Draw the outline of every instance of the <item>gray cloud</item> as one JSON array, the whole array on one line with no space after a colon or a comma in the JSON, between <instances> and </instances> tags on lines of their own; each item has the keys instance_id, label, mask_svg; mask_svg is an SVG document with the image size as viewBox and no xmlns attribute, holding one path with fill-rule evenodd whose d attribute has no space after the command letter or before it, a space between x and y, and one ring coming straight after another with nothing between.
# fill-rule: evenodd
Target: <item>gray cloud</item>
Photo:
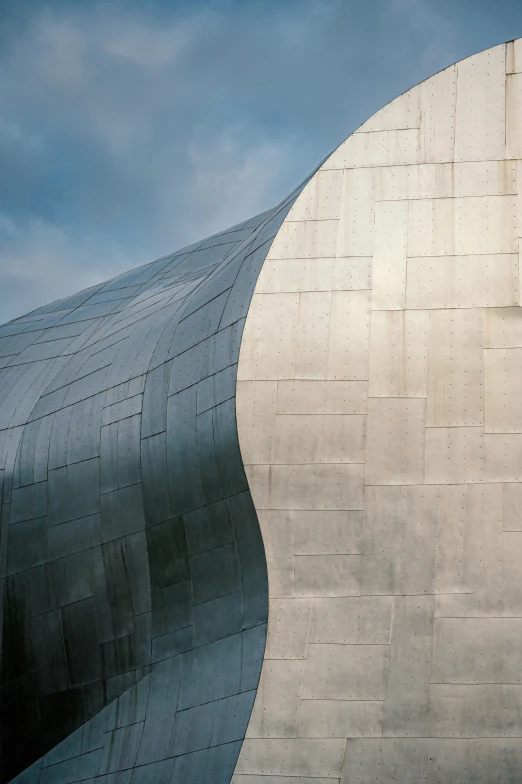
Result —
<instances>
[{"instance_id":1,"label":"gray cloud","mask_svg":"<svg viewBox=\"0 0 522 784\"><path fill-rule=\"evenodd\" d=\"M358 125L395 95L452 61L516 34L512 25L498 23L498 3L482 4L482 25L466 26L466 0L458 4L425 0L288 0L281 2L118 3L108 0L102 4L54 2L42 8L39 3L17 6L9 24L0 29L0 292L0 322L162 254L266 209L281 198ZM505 3L504 17L515 6ZM468 9L477 20L476 4ZM497 16L487 16L495 4Z\"/></svg>"}]
</instances>

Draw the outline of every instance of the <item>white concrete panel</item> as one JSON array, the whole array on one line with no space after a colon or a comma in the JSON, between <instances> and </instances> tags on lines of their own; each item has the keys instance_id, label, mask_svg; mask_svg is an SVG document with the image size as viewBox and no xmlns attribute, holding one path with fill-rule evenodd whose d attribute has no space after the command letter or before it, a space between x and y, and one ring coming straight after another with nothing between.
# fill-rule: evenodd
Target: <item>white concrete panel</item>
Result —
<instances>
[{"instance_id":1,"label":"white concrete panel","mask_svg":"<svg viewBox=\"0 0 522 784\"><path fill-rule=\"evenodd\" d=\"M299 303L299 294L284 293L282 294L260 295L254 294L251 303L241 347L241 360L238 370L238 380L293 378L294 373Z\"/></svg>"},{"instance_id":2,"label":"white concrete panel","mask_svg":"<svg viewBox=\"0 0 522 784\"><path fill-rule=\"evenodd\" d=\"M457 66L451 66L423 82L419 85L420 91L420 133L419 138L420 150L419 163L442 162L448 162L453 160L455 136L455 117Z\"/></svg>"},{"instance_id":3,"label":"white concrete panel","mask_svg":"<svg viewBox=\"0 0 522 784\"><path fill-rule=\"evenodd\" d=\"M336 738L381 736L382 732L383 709L384 701L344 701L337 699L331 700L302 700L301 705L298 728L298 736L303 737L327 737Z\"/></svg>"},{"instance_id":4,"label":"white concrete panel","mask_svg":"<svg viewBox=\"0 0 522 784\"><path fill-rule=\"evenodd\" d=\"M270 462L274 464L325 463L364 463L365 432L366 420L364 415L304 415L276 415L272 454Z\"/></svg>"},{"instance_id":5,"label":"white concrete panel","mask_svg":"<svg viewBox=\"0 0 522 784\"><path fill-rule=\"evenodd\" d=\"M419 127L419 110L420 88L421 87L417 86L406 92L385 106L357 129L356 133L375 131L382 131L411 129L415 129Z\"/></svg>"},{"instance_id":6,"label":"white concrete panel","mask_svg":"<svg viewBox=\"0 0 522 784\"><path fill-rule=\"evenodd\" d=\"M406 281L406 263L408 224L408 202L380 202L375 204L375 235L372 280L372 309L381 309L403 308L405 303Z\"/></svg>"},{"instance_id":7,"label":"white concrete panel","mask_svg":"<svg viewBox=\"0 0 522 784\"><path fill-rule=\"evenodd\" d=\"M483 338L483 321L482 312L477 309L454 309L430 311L430 329L428 349L428 373L426 423L427 427L483 425L484 419Z\"/></svg>"},{"instance_id":8,"label":"white concrete panel","mask_svg":"<svg viewBox=\"0 0 522 784\"><path fill-rule=\"evenodd\" d=\"M301 465L247 466L246 471L250 487L253 488L254 501L258 509L307 509L358 510L362 509L363 474L364 466L355 464L332 465Z\"/></svg>"},{"instance_id":9,"label":"white concrete panel","mask_svg":"<svg viewBox=\"0 0 522 784\"><path fill-rule=\"evenodd\" d=\"M310 643L322 643L365 644L386 645L390 643L394 602L394 598L390 596L362 596L358 597L334 598L321 598L313 600L310 639Z\"/></svg>"},{"instance_id":10,"label":"white concrete panel","mask_svg":"<svg viewBox=\"0 0 522 784\"><path fill-rule=\"evenodd\" d=\"M427 353L429 318L429 312L416 311L393 310L389 311L371 311L370 350L369 395L373 397L425 397L427 377Z\"/></svg>"},{"instance_id":11,"label":"white concrete panel","mask_svg":"<svg viewBox=\"0 0 522 784\"><path fill-rule=\"evenodd\" d=\"M279 363L278 328L268 304L261 318L269 324L259 370L251 358L244 378L273 384L260 392L239 383L238 394L253 397L250 404L237 403L240 441L249 437L247 473L267 552L271 603L266 663L273 662L271 687L262 684L235 780L239 784L368 783L456 784L462 780L491 784L499 773L509 783L516 781L522 762L522 737L522 701L518 705L520 642L509 624L522 622L522 423L515 404L519 387L518 353L522 348L518 252L522 205L519 195L522 164L504 157L505 69L516 74L519 43L491 50L441 72L378 113L341 146L314 177L284 223L257 283L256 296L300 297L296 324L293 304L288 308L293 336ZM508 78L508 144L518 145L518 77ZM432 649L434 617L438 648ZM365 453L363 417L368 416ZM296 676L305 673L302 693Z\"/></svg>"},{"instance_id":12,"label":"white concrete panel","mask_svg":"<svg viewBox=\"0 0 522 784\"><path fill-rule=\"evenodd\" d=\"M237 421L242 433L241 450L243 460L245 464L258 463L268 463L271 455L273 434L275 425L277 392L277 381L237 381L236 409Z\"/></svg>"},{"instance_id":13,"label":"white concrete panel","mask_svg":"<svg viewBox=\"0 0 522 784\"><path fill-rule=\"evenodd\" d=\"M361 511L300 511L294 513L294 553L298 555L360 554L360 550L363 515Z\"/></svg>"},{"instance_id":14,"label":"white concrete panel","mask_svg":"<svg viewBox=\"0 0 522 784\"><path fill-rule=\"evenodd\" d=\"M485 433L484 438L484 480L495 482L522 482L522 434L493 434Z\"/></svg>"},{"instance_id":15,"label":"white concrete panel","mask_svg":"<svg viewBox=\"0 0 522 784\"><path fill-rule=\"evenodd\" d=\"M518 254L492 254L488 255L455 256L408 258L407 265L406 308L436 309L447 308L507 307L518 304Z\"/></svg>"},{"instance_id":16,"label":"white concrete panel","mask_svg":"<svg viewBox=\"0 0 522 784\"><path fill-rule=\"evenodd\" d=\"M517 252L517 198L511 195L440 199L431 199L411 201L409 205L407 256L412 257L431 256L512 253Z\"/></svg>"},{"instance_id":17,"label":"white concrete panel","mask_svg":"<svg viewBox=\"0 0 522 784\"><path fill-rule=\"evenodd\" d=\"M499 616L502 612L502 488L500 484L474 484L467 487L466 520L464 539L462 584L462 593L438 595L436 599L435 616L455 618L462 617Z\"/></svg>"},{"instance_id":18,"label":"white concrete panel","mask_svg":"<svg viewBox=\"0 0 522 784\"><path fill-rule=\"evenodd\" d=\"M522 676L522 618L438 618L434 620L433 633L433 651L431 665L431 682L451 684L520 683Z\"/></svg>"},{"instance_id":19,"label":"white concrete panel","mask_svg":"<svg viewBox=\"0 0 522 784\"><path fill-rule=\"evenodd\" d=\"M425 514L435 513L437 519L436 544L436 555L434 585L433 593L455 593L462 590L463 557L466 542L467 498L467 485L450 484L445 486L424 487L431 506L425 508Z\"/></svg>"},{"instance_id":20,"label":"white concrete panel","mask_svg":"<svg viewBox=\"0 0 522 784\"><path fill-rule=\"evenodd\" d=\"M512 348L508 349L489 349L484 351L485 402L485 433L509 433L522 432L522 412L519 399L520 391L522 387L522 348Z\"/></svg>"},{"instance_id":21,"label":"white concrete panel","mask_svg":"<svg viewBox=\"0 0 522 784\"><path fill-rule=\"evenodd\" d=\"M511 74L506 76L506 157L511 158L522 158L522 73Z\"/></svg>"},{"instance_id":22,"label":"white concrete panel","mask_svg":"<svg viewBox=\"0 0 522 784\"><path fill-rule=\"evenodd\" d=\"M395 487L380 487L365 487L361 574L361 594L389 595L402 594L406 568L404 543L406 528L407 504L407 488L403 486Z\"/></svg>"},{"instance_id":23,"label":"white concrete panel","mask_svg":"<svg viewBox=\"0 0 522 784\"><path fill-rule=\"evenodd\" d=\"M296 596L315 597L325 597L352 596L360 594L360 582L361 556L354 554L329 554L327 555L306 555L294 557L295 568L294 589Z\"/></svg>"},{"instance_id":24,"label":"white concrete panel","mask_svg":"<svg viewBox=\"0 0 522 784\"><path fill-rule=\"evenodd\" d=\"M393 631L387 679L383 735L404 737L413 736L424 737L424 723L428 710L430 667L432 640L434 597L402 596L395 599Z\"/></svg>"},{"instance_id":25,"label":"white concrete panel","mask_svg":"<svg viewBox=\"0 0 522 784\"><path fill-rule=\"evenodd\" d=\"M373 252L375 188L379 170L369 169L346 169L343 173L343 181L342 198L337 241L337 256L343 257L358 256L371 256Z\"/></svg>"},{"instance_id":26,"label":"white concrete panel","mask_svg":"<svg viewBox=\"0 0 522 784\"><path fill-rule=\"evenodd\" d=\"M338 220L333 220L301 221L284 221L270 249L267 258L272 259L312 258L335 257L337 240Z\"/></svg>"},{"instance_id":27,"label":"white concrete panel","mask_svg":"<svg viewBox=\"0 0 522 784\"><path fill-rule=\"evenodd\" d=\"M455 197L504 195L517 193L517 170L516 161L510 160L486 161L437 164L423 164L411 166L384 167L379 170L376 191L376 200L433 199Z\"/></svg>"},{"instance_id":28,"label":"white concrete panel","mask_svg":"<svg viewBox=\"0 0 522 784\"><path fill-rule=\"evenodd\" d=\"M522 309L517 307L511 307L509 308L489 308L484 311L484 348L522 348Z\"/></svg>"},{"instance_id":29,"label":"white concrete panel","mask_svg":"<svg viewBox=\"0 0 522 784\"><path fill-rule=\"evenodd\" d=\"M278 383L277 402L277 414L367 414L367 391L368 385L366 381L357 381L283 380Z\"/></svg>"},{"instance_id":30,"label":"white concrete panel","mask_svg":"<svg viewBox=\"0 0 522 784\"><path fill-rule=\"evenodd\" d=\"M457 66L455 144L454 161L496 160L504 158L505 132L505 45L501 44L460 62Z\"/></svg>"},{"instance_id":31,"label":"white concrete panel","mask_svg":"<svg viewBox=\"0 0 522 784\"><path fill-rule=\"evenodd\" d=\"M257 774L263 776L279 776L286 777L295 775L315 778L322 776L331 779L340 776L346 743L346 739L273 739L267 740L261 739L245 740L242 747L236 768L236 774Z\"/></svg>"},{"instance_id":32,"label":"white concrete panel","mask_svg":"<svg viewBox=\"0 0 522 784\"><path fill-rule=\"evenodd\" d=\"M425 400L409 398L370 398L368 402L368 418L366 471L365 478L366 484L372 485L409 484L422 482L424 457Z\"/></svg>"},{"instance_id":33,"label":"white concrete panel","mask_svg":"<svg viewBox=\"0 0 522 784\"><path fill-rule=\"evenodd\" d=\"M507 483L502 486L502 507L503 531L522 531L522 484L518 483Z\"/></svg>"},{"instance_id":34,"label":"white concrete panel","mask_svg":"<svg viewBox=\"0 0 522 784\"><path fill-rule=\"evenodd\" d=\"M273 661L265 660L260 683L255 701L261 703L261 720L259 724L259 735L253 735L250 731L247 737L261 737L268 738L272 737L287 738L295 737L297 729L298 714L305 667L305 662L298 660L285 660Z\"/></svg>"},{"instance_id":35,"label":"white concrete panel","mask_svg":"<svg viewBox=\"0 0 522 784\"><path fill-rule=\"evenodd\" d=\"M385 696L388 655L388 646L376 645L367 645L309 644L303 691L303 699L383 700Z\"/></svg>"},{"instance_id":36,"label":"white concrete panel","mask_svg":"<svg viewBox=\"0 0 522 784\"><path fill-rule=\"evenodd\" d=\"M337 170L320 170L307 185L292 207L286 219L288 221L326 220L337 219L340 215L343 173Z\"/></svg>"},{"instance_id":37,"label":"white concrete panel","mask_svg":"<svg viewBox=\"0 0 522 784\"><path fill-rule=\"evenodd\" d=\"M451 484L463 482L482 482L484 475L484 436L482 427L450 427L446 428L427 428L425 435L425 465L424 482L432 484Z\"/></svg>"},{"instance_id":38,"label":"white concrete panel","mask_svg":"<svg viewBox=\"0 0 522 784\"><path fill-rule=\"evenodd\" d=\"M265 660L296 659L304 660L306 657L310 628L312 604L310 600L299 598L293 599L271 599L268 628L267 645L265 655Z\"/></svg>"},{"instance_id":39,"label":"white concrete panel","mask_svg":"<svg viewBox=\"0 0 522 784\"><path fill-rule=\"evenodd\" d=\"M348 169L396 165L415 164L419 162L419 130L415 129L380 131L365 133L361 132L352 135L333 153L323 165L322 169Z\"/></svg>"},{"instance_id":40,"label":"white concrete panel","mask_svg":"<svg viewBox=\"0 0 522 784\"><path fill-rule=\"evenodd\" d=\"M256 288L257 293L299 292L342 291L365 289L371 288L371 257L343 257L339 258L295 259L281 259L267 260L261 271Z\"/></svg>"},{"instance_id":41,"label":"white concrete panel","mask_svg":"<svg viewBox=\"0 0 522 784\"><path fill-rule=\"evenodd\" d=\"M370 304L371 292L366 291L344 292L333 291L332 296L332 302L328 348L327 379L332 380L363 380L368 378L369 350Z\"/></svg>"},{"instance_id":42,"label":"white concrete panel","mask_svg":"<svg viewBox=\"0 0 522 784\"><path fill-rule=\"evenodd\" d=\"M504 531L502 535L502 588L503 614L507 616L522 616L522 532Z\"/></svg>"},{"instance_id":43,"label":"white concrete panel","mask_svg":"<svg viewBox=\"0 0 522 784\"><path fill-rule=\"evenodd\" d=\"M522 39L517 39L506 44L506 74L517 73L522 73Z\"/></svg>"},{"instance_id":44,"label":"white concrete panel","mask_svg":"<svg viewBox=\"0 0 522 784\"><path fill-rule=\"evenodd\" d=\"M328 345L330 329L332 292L327 292L299 293L299 313L295 371L296 378L315 379L323 379L327 378L328 352Z\"/></svg>"},{"instance_id":45,"label":"white concrete panel","mask_svg":"<svg viewBox=\"0 0 522 784\"><path fill-rule=\"evenodd\" d=\"M258 509L258 516L263 536L268 569L269 587L269 597L279 597L292 596L294 592L294 550L293 511L285 510L264 510ZM253 498L257 507L257 488L253 488Z\"/></svg>"},{"instance_id":46,"label":"white concrete panel","mask_svg":"<svg viewBox=\"0 0 522 784\"><path fill-rule=\"evenodd\" d=\"M469 738L506 737L520 737L522 733L522 685L503 685L499 684L479 685L442 685L432 684L430 688L430 713L428 725L428 733L434 736ZM514 783L516 778L506 779Z\"/></svg>"}]
</instances>

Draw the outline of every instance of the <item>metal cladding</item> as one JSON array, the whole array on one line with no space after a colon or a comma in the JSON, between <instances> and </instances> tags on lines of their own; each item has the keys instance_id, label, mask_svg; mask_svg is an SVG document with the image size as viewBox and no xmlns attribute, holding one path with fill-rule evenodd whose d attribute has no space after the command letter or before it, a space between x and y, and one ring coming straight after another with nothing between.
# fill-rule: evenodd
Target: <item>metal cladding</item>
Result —
<instances>
[{"instance_id":1,"label":"metal cladding","mask_svg":"<svg viewBox=\"0 0 522 784\"><path fill-rule=\"evenodd\" d=\"M2 780L24 782L131 781L155 784L171 781L230 782L252 707L265 645L267 613L267 577L264 550L239 451L235 419L236 372L243 326L255 282L271 242L296 194L278 208L174 254L0 327L0 478L3 482L2 507L3 645L1 698Z\"/></svg>"},{"instance_id":2,"label":"metal cladding","mask_svg":"<svg viewBox=\"0 0 522 784\"><path fill-rule=\"evenodd\" d=\"M2 702L3 782L66 784L82 781L110 784L492 784L520 784L522 765L522 419L518 400L522 379L522 291L519 250L522 227L522 40L498 46L448 68L399 97L360 127L277 210L0 328L0 475L3 479L1 549L4 572Z\"/></svg>"}]
</instances>

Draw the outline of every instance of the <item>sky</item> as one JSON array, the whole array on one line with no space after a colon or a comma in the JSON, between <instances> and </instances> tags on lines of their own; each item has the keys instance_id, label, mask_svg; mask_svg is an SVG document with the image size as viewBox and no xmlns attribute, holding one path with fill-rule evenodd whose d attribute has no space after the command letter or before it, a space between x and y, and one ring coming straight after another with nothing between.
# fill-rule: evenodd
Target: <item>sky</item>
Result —
<instances>
[{"instance_id":1,"label":"sky","mask_svg":"<svg viewBox=\"0 0 522 784\"><path fill-rule=\"evenodd\" d=\"M0 0L0 323L168 253L274 206L370 115L414 84L456 61L488 47L522 35L522 3L518 0L165 0Z\"/></svg>"}]
</instances>

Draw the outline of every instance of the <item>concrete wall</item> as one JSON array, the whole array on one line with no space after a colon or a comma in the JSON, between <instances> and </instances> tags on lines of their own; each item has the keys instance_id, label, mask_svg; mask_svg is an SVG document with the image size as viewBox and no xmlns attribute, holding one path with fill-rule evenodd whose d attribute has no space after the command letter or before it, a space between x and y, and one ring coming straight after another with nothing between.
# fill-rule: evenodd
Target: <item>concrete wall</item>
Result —
<instances>
[{"instance_id":1,"label":"concrete wall","mask_svg":"<svg viewBox=\"0 0 522 784\"><path fill-rule=\"evenodd\" d=\"M233 780L234 784L345 784L521 782L522 758L522 322L519 246L522 224L522 40L492 48L444 70L401 96L365 123L326 160L299 197L281 227L260 272L247 319L239 362L237 402L239 440L267 554L270 599L268 638L258 695Z\"/></svg>"}]
</instances>

